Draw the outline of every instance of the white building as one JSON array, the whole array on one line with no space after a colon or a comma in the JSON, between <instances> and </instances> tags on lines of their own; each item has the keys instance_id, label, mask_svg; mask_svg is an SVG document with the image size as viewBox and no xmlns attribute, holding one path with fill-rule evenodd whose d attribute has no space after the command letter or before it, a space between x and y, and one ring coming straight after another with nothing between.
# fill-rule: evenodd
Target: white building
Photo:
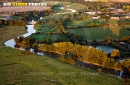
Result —
<instances>
[{"instance_id":1,"label":"white building","mask_svg":"<svg viewBox=\"0 0 130 85\"><path fill-rule=\"evenodd\" d=\"M90 15L95 15L97 13L94 11L92 12L85 12Z\"/></svg>"},{"instance_id":2,"label":"white building","mask_svg":"<svg viewBox=\"0 0 130 85\"><path fill-rule=\"evenodd\" d=\"M114 17L114 16L109 19L114 20L119 20L121 18L117 17Z\"/></svg>"}]
</instances>

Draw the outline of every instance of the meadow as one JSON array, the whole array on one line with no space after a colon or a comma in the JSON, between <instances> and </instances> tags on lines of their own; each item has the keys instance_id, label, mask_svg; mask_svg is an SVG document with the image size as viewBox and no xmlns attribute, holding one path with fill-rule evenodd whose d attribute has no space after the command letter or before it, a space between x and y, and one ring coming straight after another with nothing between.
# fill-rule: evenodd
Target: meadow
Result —
<instances>
[{"instance_id":1,"label":"meadow","mask_svg":"<svg viewBox=\"0 0 130 85\"><path fill-rule=\"evenodd\" d=\"M75 3L67 2L55 1L45 1L45 3L47 3L49 5L58 5L58 4L63 6L68 9L71 9L78 10L86 8L87 6L79 3ZM67 5L68 5L68 6L67 7Z\"/></svg>"},{"instance_id":2,"label":"meadow","mask_svg":"<svg viewBox=\"0 0 130 85\"><path fill-rule=\"evenodd\" d=\"M42 34L36 34L32 35L26 38L35 38L36 40L43 41L47 39L49 39L53 42L55 42L56 39L60 39L64 41L68 41L68 37L64 34L59 34L61 35L57 34L50 35Z\"/></svg>"},{"instance_id":3,"label":"meadow","mask_svg":"<svg viewBox=\"0 0 130 85\"><path fill-rule=\"evenodd\" d=\"M20 50L9 48L11 47L0 47L0 84L3 85L15 85L13 84L22 85L107 85L123 85L123 81L115 77L114 76L96 72L88 69L82 68L68 64L64 63L60 61L49 57L36 55L35 54L27 55L25 54L20 56L18 55L19 51Z\"/></svg>"},{"instance_id":4,"label":"meadow","mask_svg":"<svg viewBox=\"0 0 130 85\"><path fill-rule=\"evenodd\" d=\"M27 32L24 26L3 26L5 27L1 27L0 30L0 46L3 46L4 44L4 42L17 36L19 36L26 33Z\"/></svg>"}]
</instances>

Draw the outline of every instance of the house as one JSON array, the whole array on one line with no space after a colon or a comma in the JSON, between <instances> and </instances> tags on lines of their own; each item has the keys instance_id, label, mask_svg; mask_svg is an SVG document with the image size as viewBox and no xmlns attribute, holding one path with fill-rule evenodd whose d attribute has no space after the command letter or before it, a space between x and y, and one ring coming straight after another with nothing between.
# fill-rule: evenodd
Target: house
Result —
<instances>
[{"instance_id":1,"label":"house","mask_svg":"<svg viewBox=\"0 0 130 85\"><path fill-rule=\"evenodd\" d=\"M91 18L95 20L100 18L100 16L93 16L95 17Z\"/></svg>"},{"instance_id":2,"label":"house","mask_svg":"<svg viewBox=\"0 0 130 85\"><path fill-rule=\"evenodd\" d=\"M130 14L127 14L123 17L126 19L130 19Z\"/></svg>"},{"instance_id":3,"label":"house","mask_svg":"<svg viewBox=\"0 0 130 85\"><path fill-rule=\"evenodd\" d=\"M94 11L90 12L85 12L90 15L95 15L97 13Z\"/></svg>"},{"instance_id":4,"label":"house","mask_svg":"<svg viewBox=\"0 0 130 85\"><path fill-rule=\"evenodd\" d=\"M125 19L130 19L130 16L125 16Z\"/></svg>"}]
</instances>

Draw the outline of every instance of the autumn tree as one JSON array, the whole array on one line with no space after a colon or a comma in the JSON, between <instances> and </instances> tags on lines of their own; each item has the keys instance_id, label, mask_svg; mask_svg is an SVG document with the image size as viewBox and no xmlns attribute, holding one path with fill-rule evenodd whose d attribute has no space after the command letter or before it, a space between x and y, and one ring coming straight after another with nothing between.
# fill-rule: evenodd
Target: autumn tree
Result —
<instances>
[{"instance_id":1,"label":"autumn tree","mask_svg":"<svg viewBox=\"0 0 130 85\"><path fill-rule=\"evenodd\" d=\"M111 41L112 40L110 36L107 36L106 39L107 43L109 44Z\"/></svg>"},{"instance_id":2,"label":"autumn tree","mask_svg":"<svg viewBox=\"0 0 130 85\"><path fill-rule=\"evenodd\" d=\"M122 67L126 69L123 71L125 71L130 73L130 60L126 60L128 59L124 60L121 62L121 65L124 66Z\"/></svg>"},{"instance_id":3,"label":"autumn tree","mask_svg":"<svg viewBox=\"0 0 130 85\"><path fill-rule=\"evenodd\" d=\"M10 26L14 26L15 24L13 20L9 20L11 21L8 21Z\"/></svg>"},{"instance_id":4,"label":"autumn tree","mask_svg":"<svg viewBox=\"0 0 130 85\"><path fill-rule=\"evenodd\" d=\"M124 36L120 39L123 41L125 41L130 42L130 36Z\"/></svg>"},{"instance_id":5,"label":"autumn tree","mask_svg":"<svg viewBox=\"0 0 130 85\"><path fill-rule=\"evenodd\" d=\"M112 58L116 57L120 57L120 53L118 49L113 49L113 50L110 55L110 57L114 57Z\"/></svg>"},{"instance_id":6,"label":"autumn tree","mask_svg":"<svg viewBox=\"0 0 130 85\"><path fill-rule=\"evenodd\" d=\"M15 36L14 40L16 44L19 43L19 39L16 37Z\"/></svg>"}]
</instances>

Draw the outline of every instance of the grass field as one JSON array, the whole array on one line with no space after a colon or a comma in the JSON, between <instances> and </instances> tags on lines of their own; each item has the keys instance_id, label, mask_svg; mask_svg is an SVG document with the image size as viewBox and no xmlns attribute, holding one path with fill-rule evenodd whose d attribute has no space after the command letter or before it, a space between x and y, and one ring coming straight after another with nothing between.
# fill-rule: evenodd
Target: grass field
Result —
<instances>
[{"instance_id":1,"label":"grass field","mask_svg":"<svg viewBox=\"0 0 130 85\"><path fill-rule=\"evenodd\" d=\"M67 2L53 1L44 1L49 5L54 5L59 4L63 4L64 7L68 9L80 10L81 9L87 8L87 6L79 3L75 3ZM69 5L71 6L66 6ZM56 2L56 3L55 4L55 2Z\"/></svg>"},{"instance_id":2,"label":"grass field","mask_svg":"<svg viewBox=\"0 0 130 85\"><path fill-rule=\"evenodd\" d=\"M27 32L24 26L7 26L0 28L0 46L3 46L5 41L6 41L15 37L23 34Z\"/></svg>"},{"instance_id":3,"label":"grass field","mask_svg":"<svg viewBox=\"0 0 130 85\"><path fill-rule=\"evenodd\" d=\"M23 17L19 16L10 16L14 19L12 20L17 20Z\"/></svg>"},{"instance_id":4,"label":"grass field","mask_svg":"<svg viewBox=\"0 0 130 85\"><path fill-rule=\"evenodd\" d=\"M3 18L3 16L0 16L0 18Z\"/></svg>"},{"instance_id":5,"label":"grass field","mask_svg":"<svg viewBox=\"0 0 130 85\"><path fill-rule=\"evenodd\" d=\"M83 9L88 7L87 6L79 3L71 3L69 7L66 8L77 10Z\"/></svg>"},{"instance_id":6,"label":"grass field","mask_svg":"<svg viewBox=\"0 0 130 85\"><path fill-rule=\"evenodd\" d=\"M96 72L91 70L89 70L75 66L67 64L57 60L53 59L49 57L36 55L33 54L29 55L25 55L19 56L18 53L19 52L18 50L7 47L1 47L0 50L0 85L123 85L123 82L119 79L116 78L116 77L108 75L101 73Z\"/></svg>"},{"instance_id":7,"label":"grass field","mask_svg":"<svg viewBox=\"0 0 130 85\"><path fill-rule=\"evenodd\" d=\"M64 9L60 9L59 7L55 7L54 6L53 11L60 13L68 12L72 12L70 10Z\"/></svg>"},{"instance_id":8,"label":"grass field","mask_svg":"<svg viewBox=\"0 0 130 85\"><path fill-rule=\"evenodd\" d=\"M56 20L62 19L64 19L62 18L66 15L64 14L59 14L57 15L45 16L44 19L47 20L58 19Z\"/></svg>"},{"instance_id":9,"label":"grass field","mask_svg":"<svg viewBox=\"0 0 130 85\"><path fill-rule=\"evenodd\" d=\"M87 20L83 20L85 21L74 21L66 22L66 26L86 26L85 23Z\"/></svg>"},{"instance_id":10,"label":"grass field","mask_svg":"<svg viewBox=\"0 0 130 85\"><path fill-rule=\"evenodd\" d=\"M44 1L46 0L43 1L49 5L53 5L60 4L65 4L63 3L69 4L71 2L67 2L55 1L46 1L48 0Z\"/></svg>"},{"instance_id":11,"label":"grass field","mask_svg":"<svg viewBox=\"0 0 130 85\"><path fill-rule=\"evenodd\" d=\"M27 38L35 38L37 40L42 41L48 38L52 39L51 40L51 41L55 41L57 39L61 39L65 41L68 41L68 37L67 36L63 34L60 35L56 34L58 35L54 34L56 35L51 35L39 34L34 34L36 35L32 35Z\"/></svg>"}]
</instances>

